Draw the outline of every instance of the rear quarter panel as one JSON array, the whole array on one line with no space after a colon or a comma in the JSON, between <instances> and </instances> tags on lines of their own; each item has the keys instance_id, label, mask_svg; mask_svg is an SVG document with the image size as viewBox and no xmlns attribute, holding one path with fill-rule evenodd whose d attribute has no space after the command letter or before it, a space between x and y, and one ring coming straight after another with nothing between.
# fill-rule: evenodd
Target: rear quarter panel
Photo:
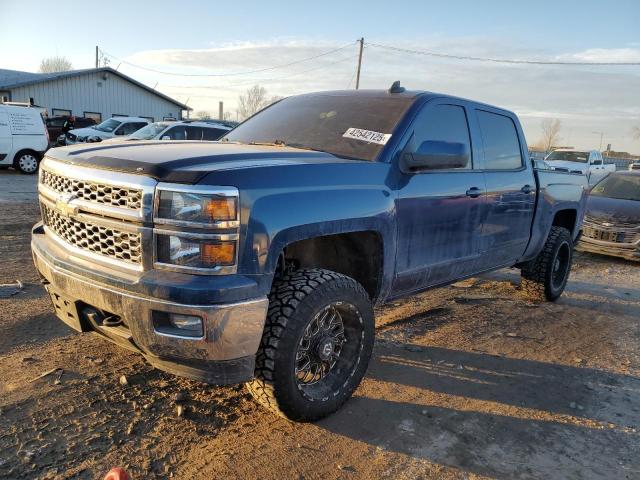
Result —
<instances>
[{"instance_id":1,"label":"rear quarter panel","mask_svg":"<svg viewBox=\"0 0 640 480\"><path fill-rule=\"evenodd\" d=\"M522 261L531 260L541 251L551 228L556 213L562 210L576 210L576 221L572 233L575 241L579 233L584 215L588 191L587 177L583 175L545 170L535 170L536 179L538 183L538 195L536 201L536 210L532 230L531 239Z\"/></svg>"}]
</instances>

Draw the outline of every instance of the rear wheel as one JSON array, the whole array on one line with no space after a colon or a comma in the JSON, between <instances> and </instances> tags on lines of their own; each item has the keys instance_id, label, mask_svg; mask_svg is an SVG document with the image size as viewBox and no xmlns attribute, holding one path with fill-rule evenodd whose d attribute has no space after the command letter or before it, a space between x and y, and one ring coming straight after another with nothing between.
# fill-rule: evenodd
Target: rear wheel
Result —
<instances>
[{"instance_id":1,"label":"rear wheel","mask_svg":"<svg viewBox=\"0 0 640 480\"><path fill-rule=\"evenodd\" d=\"M521 270L522 281L521 286L528 296L537 300L555 301L560 297L566 286L571 269L573 249L571 234L566 228L553 226L551 230L543 249L536 258L526 263Z\"/></svg>"},{"instance_id":2,"label":"rear wheel","mask_svg":"<svg viewBox=\"0 0 640 480\"><path fill-rule=\"evenodd\" d=\"M275 282L270 295L269 311L262 340L256 359L255 379L247 384L248 390L259 403L275 413L295 421L313 421L333 413L352 395L364 375L372 352L374 337L374 323L372 307L368 295L360 284L351 278L334 272L318 269L296 271Z\"/></svg>"},{"instance_id":3,"label":"rear wheel","mask_svg":"<svg viewBox=\"0 0 640 480\"><path fill-rule=\"evenodd\" d=\"M33 152L28 150L18 152L14 159L14 167L24 174L33 174L37 172L38 168L38 159L37 155Z\"/></svg>"}]
</instances>

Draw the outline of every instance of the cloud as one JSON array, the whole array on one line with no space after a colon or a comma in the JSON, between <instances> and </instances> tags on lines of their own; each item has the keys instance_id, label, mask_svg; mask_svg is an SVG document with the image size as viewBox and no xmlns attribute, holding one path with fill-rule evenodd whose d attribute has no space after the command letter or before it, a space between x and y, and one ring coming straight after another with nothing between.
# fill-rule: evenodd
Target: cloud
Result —
<instances>
[{"instance_id":1,"label":"cloud","mask_svg":"<svg viewBox=\"0 0 640 480\"><path fill-rule=\"evenodd\" d=\"M540 121L545 118L560 118L572 143L583 148L598 147L593 131L605 131L605 143L612 142L615 149L640 151L640 144L631 137L631 125L640 125L640 67L606 67L515 65L453 60L386 50L371 45L364 49L361 88L388 88L394 80L400 80L407 88L435 91L474 99L508 108L519 114L530 142L534 142L540 134ZM353 88L358 44L304 39L276 39L260 42L234 42L203 49L185 49L142 51L128 57L127 61L163 71L194 74L231 72L239 75L212 77L182 77L156 74L124 65L120 68L136 78L144 77L150 85L159 82L158 88L165 93L186 101L197 110L206 109L217 111L217 100L224 100L226 109L233 111L238 94L257 83L264 85L270 94L284 96L313 91ZM576 52L554 52L522 47L500 38L432 38L400 41L386 40L385 44L416 50L501 58L603 62L608 61L628 62L640 61L640 48L594 48ZM245 72L293 63L289 66L250 74ZM328 55L318 56L340 47L345 47ZM310 60L299 61L309 57L318 57Z\"/></svg>"},{"instance_id":2,"label":"cloud","mask_svg":"<svg viewBox=\"0 0 640 480\"><path fill-rule=\"evenodd\" d=\"M603 48L592 48L580 52L564 54L555 57L559 60L591 62L640 62L640 48L611 48L607 49Z\"/></svg>"}]
</instances>

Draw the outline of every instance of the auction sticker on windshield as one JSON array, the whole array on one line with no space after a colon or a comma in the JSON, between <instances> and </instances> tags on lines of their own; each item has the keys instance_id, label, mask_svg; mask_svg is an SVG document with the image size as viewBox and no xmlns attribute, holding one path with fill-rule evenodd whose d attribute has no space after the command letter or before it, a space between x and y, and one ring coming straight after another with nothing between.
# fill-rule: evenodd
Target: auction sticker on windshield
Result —
<instances>
[{"instance_id":1,"label":"auction sticker on windshield","mask_svg":"<svg viewBox=\"0 0 640 480\"><path fill-rule=\"evenodd\" d=\"M356 128L348 128L346 132L345 132L342 137L354 139L362 141L369 143L374 143L382 145L385 145L388 141L391 138L392 134L386 134L378 132Z\"/></svg>"}]
</instances>

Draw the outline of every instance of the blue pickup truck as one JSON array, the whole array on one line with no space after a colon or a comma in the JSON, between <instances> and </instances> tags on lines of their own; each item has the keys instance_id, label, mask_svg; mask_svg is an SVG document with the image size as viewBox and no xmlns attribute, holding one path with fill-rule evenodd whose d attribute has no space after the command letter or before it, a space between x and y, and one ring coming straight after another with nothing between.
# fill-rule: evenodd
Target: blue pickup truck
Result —
<instances>
[{"instance_id":1,"label":"blue pickup truck","mask_svg":"<svg viewBox=\"0 0 640 480\"><path fill-rule=\"evenodd\" d=\"M43 220L32 229L33 258L59 318L80 332L94 332L142 355L158 369L214 384L246 383L251 394L268 409L295 421L313 421L334 412L352 395L366 371L374 341L374 306L502 267L517 267L522 272L522 289L536 299L556 300L564 290L571 267L573 246L580 234L588 182L582 175L534 169L527 155L527 146L517 116L503 109L447 95L405 90L396 83L388 90L322 92L286 98L264 109L231 131L219 142L148 142L107 145L81 145L50 150L41 166L38 190Z\"/></svg>"}]
</instances>

